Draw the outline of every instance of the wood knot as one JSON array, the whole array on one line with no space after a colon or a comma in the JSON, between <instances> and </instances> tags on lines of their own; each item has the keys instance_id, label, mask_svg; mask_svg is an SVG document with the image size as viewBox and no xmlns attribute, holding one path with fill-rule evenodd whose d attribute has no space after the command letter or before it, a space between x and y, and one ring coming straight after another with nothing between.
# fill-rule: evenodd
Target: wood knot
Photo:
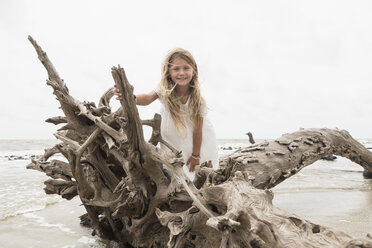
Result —
<instances>
[{"instance_id":1,"label":"wood knot","mask_svg":"<svg viewBox=\"0 0 372 248\"><path fill-rule=\"evenodd\" d=\"M312 229L312 232L315 233L320 233L320 226L318 225L314 225Z\"/></svg>"},{"instance_id":2,"label":"wood knot","mask_svg":"<svg viewBox=\"0 0 372 248\"><path fill-rule=\"evenodd\" d=\"M297 149L298 146L299 148L299 144L296 142L292 142L288 145L288 149L292 152Z\"/></svg>"},{"instance_id":3,"label":"wood knot","mask_svg":"<svg viewBox=\"0 0 372 248\"><path fill-rule=\"evenodd\" d=\"M276 142L282 145L288 145L292 143L292 140L282 139L279 139L275 140Z\"/></svg>"},{"instance_id":4,"label":"wood knot","mask_svg":"<svg viewBox=\"0 0 372 248\"><path fill-rule=\"evenodd\" d=\"M197 207L193 207L191 208L190 208L188 212L190 213L188 214L194 214L199 212L200 211Z\"/></svg>"}]
</instances>

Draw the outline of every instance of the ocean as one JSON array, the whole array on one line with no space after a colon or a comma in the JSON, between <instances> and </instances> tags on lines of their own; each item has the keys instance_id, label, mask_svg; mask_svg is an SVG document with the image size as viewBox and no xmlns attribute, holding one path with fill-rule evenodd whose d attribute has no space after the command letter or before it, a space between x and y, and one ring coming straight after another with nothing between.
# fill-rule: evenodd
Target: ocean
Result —
<instances>
[{"instance_id":1,"label":"ocean","mask_svg":"<svg viewBox=\"0 0 372 248\"><path fill-rule=\"evenodd\" d=\"M16 248L29 247L60 247L64 248L95 247L106 247L107 242L91 235L91 229L80 226L78 217L86 212L77 196L71 201L63 199L57 195L46 195L43 190L44 182L48 177L41 172L25 169L33 156L42 155L44 149L52 146L58 142L57 140L0 140L0 247L12 247ZM356 237L364 237L368 233L372 234L372 179L364 179L362 175L363 168L356 164L341 157L333 161L320 160L274 188L274 205L291 212L315 223L342 230ZM230 153L238 148L249 144L248 140L226 139L218 140L220 156ZM359 141L367 147L372 147L372 139L360 139Z\"/></svg>"}]
</instances>

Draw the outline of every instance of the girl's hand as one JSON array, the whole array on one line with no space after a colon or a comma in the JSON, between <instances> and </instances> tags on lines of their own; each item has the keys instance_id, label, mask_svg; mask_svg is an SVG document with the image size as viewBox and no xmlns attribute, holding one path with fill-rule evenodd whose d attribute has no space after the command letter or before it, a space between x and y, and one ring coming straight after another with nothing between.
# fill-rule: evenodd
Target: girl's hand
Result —
<instances>
[{"instance_id":1,"label":"girl's hand","mask_svg":"<svg viewBox=\"0 0 372 248\"><path fill-rule=\"evenodd\" d=\"M114 88L115 88L114 91L114 95L118 96L116 98L117 100L121 100L121 97L122 95L116 85L115 83ZM132 90L132 94L134 91L134 86L132 85L130 85L130 86Z\"/></svg>"},{"instance_id":2,"label":"girl's hand","mask_svg":"<svg viewBox=\"0 0 372 248\"><path fill-rule=\"evenodd\" d=\"M200 165L200 159L193 158L193 156L190 156L190 157L187 162L186 164L189 168L190 173L191 172L194 172L195 171L195 167L198 165Z\"/></svg>"}]
</instances>

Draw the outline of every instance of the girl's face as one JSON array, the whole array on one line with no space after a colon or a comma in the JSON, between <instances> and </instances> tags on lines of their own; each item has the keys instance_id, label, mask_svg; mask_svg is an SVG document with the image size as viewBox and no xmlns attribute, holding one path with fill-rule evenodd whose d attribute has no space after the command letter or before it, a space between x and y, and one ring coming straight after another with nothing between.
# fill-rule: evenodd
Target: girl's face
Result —
<instances>
[{"instance_id":1,"label":"girl's face","mask_svg":"<svg viewBox=\"0 0 372 248\"><path fill-rule=\"evenodd\" d=\"M192 79L195 73L191 65L187 63L184 59L180 58L175 58L177 59L174 59L169 68L169 72L171 80L178 86L185 87L183 86L188 86Z\"/></svg>"}]
</instances>

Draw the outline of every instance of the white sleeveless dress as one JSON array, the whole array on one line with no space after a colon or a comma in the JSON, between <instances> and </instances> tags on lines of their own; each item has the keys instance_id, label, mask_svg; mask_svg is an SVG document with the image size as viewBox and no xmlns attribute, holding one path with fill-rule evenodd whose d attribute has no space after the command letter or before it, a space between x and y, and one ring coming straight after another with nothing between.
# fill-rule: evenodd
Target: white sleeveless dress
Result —
<instances>
[{"instance_id":1,"label":"white sleeveless dress","mask_svg":"<svg viewBox=\"0 0 372 248\"><path fill-rule=\"evenodd\" d=\"M177 131L172 118L170 112L166 103L160 94L158 90L155 90L158 96L161 103L161 109L160 113L162 117L161 126L161 134L164 140L177 150L182 152L183 159L185 163L183 169L187 176L193 181L196 172L189 172L189 168L185 164L192 154L193 146L193 124L188 110L189 98L185 104L181 104L181 114L183 117L184 122L186 126L186 130L182 134ZM214 168L218 168L218 151L215 132L212 124L208 118L206 109L204 107L203 116L202 141L200 155L200 163L202 163L211 160ZM161 149L168 149L168 148L161 144Z\"/></svg>"}]
</instances>

